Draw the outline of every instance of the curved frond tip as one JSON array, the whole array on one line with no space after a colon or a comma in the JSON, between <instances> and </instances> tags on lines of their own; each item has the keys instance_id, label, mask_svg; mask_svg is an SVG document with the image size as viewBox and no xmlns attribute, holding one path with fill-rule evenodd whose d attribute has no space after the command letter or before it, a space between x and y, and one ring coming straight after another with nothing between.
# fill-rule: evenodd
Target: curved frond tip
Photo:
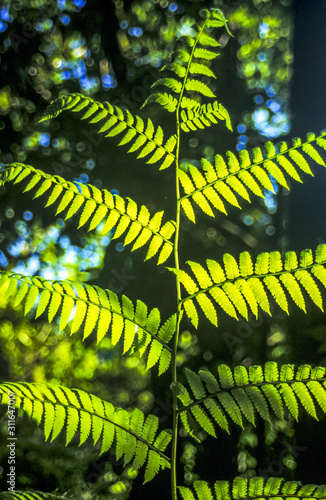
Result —
<instances>
[{"instance_id":1,"label":"curved frond tip","mask_svg":"<svg viewBox=\"0 0 326 500\"><path fill-rule=\"evenodd\" d=\"M112 404L81 390L47 384L19 383L4 383L0 385L1 404L8 404L8 394L15 394L15 407L20 408L43 427L46 440L50 439L52 441L64 432L67 446L79 434L79 446L90 438L95 446L100 439L101 443L100 455L101 454L114 448L117 461L123 458L125 464L132 462L132 467L137 470L146 464L145 477L145 482L150 481L160 470L170 466L170 459L163 453L171 440L171 435L170 431L157 432L159 422L157 417L153 415L146 416L137 408L129 412L121 408L115 408Z\"/></svg>"},{"instance_id":2,"label":"curved frond tip","mask_svg":"<svg viewBox=\"0 0 326 500\"><path fill-rule=\"evenodd\" d=\"M203 128L217 122L217 119L226 120L227 128L232 129L229 116L224 107L217 102L211 104L200 106L201 98L215 98L214 93L206 81L216 77L210 67L211 62L219 55L214 50L221 45L212 37L211 29L223 26L227 27L226 21L222 13L217 9L203 12L206 18L201 26L193 26L193 36L183 36L180 40L180 48L171 53L171 62L160 69L168 75L155 82L153 87L163 86L167 92L151 94L144 105L154 102L159 104L165 109L170 112L178 111L180 107L183 108L180 125L182 130L186 132L199 128ZM205 83L199 78L205 76Z\"/></svg>"},{"instance_id":3,"label":"curved frond tip","mask_svg":"<svg viewBox=\"0 0 326 500\"><path fill-rule=\"evenodd\" d=\"M180 416L185 428L195 439L198 431L203 430L216 438L216 424L222 429L229 433L229 426L232 422L242 427L244 419L255 425L255 414L257 413L265 420L269 422L273 416L283 420L286 409L298 421L300 406L311 416L317 419L317 410L326 413L326 369L322 367L312 368L308 365L303 365L295 369L294 365L286 364L279 367L276 362L268 362L263 366L251 366L247 369L243 366L238 366L231 370L227 365L218 365L218 376L216 377L209 371L200 370L198 374L186 368L185 373L190 390L179 382L172 388L183 405L179 409Z\"/></svg>"},{"instance_id":4,"label":"curved frond tip","mask_svg":"<svg viewBox=\"0 0 326 500\"><path fill-rule=\"evenodd\" d=\"M0 272L0 292L7 298L13 300L14 306L23 303L23 311L25 315L32 314L36 318L45 313L49 323L59 316L59 331L63 330L66 326L70 326L70 334L76 333L80 328L83 332L83 340L90 336L92 332L96 332L97 342L110 332L111 344L115 345L123 338L123 352L135 351L142 355L147 354L147 370L159 362L159 374L163 373L168 367L171 359L171 350L167 344L173 336L175 331L175 315L171 316L165 323L161 324L160 312L155 308L148 312L148 307L138 299L135 305L124 294L120 300L114 292L84 283L61 281L52 281L39 277L30 277L8 272Z\"/></svg>"},{"instance_id":5,"label":"curved frond tip","mask_svg":"<svg viewBox=\"0 0 326 500\"><path fill-rule=\"evenodd\" d=\"M295 481L287 481L282 478L276 477L272 477L268 479L261 477L254 477L249 479L242 477L235 477L232 482L226 481L216 481L212 487L205 481L196 480L191 488L187 487L178 487L179 491L183 500L260 500L263 498L266 500L273 500L276 498L279 500L291 500L294 498L298 500L318 499L322 500L326 500L326 485L319 485L311 484L303 485L299 482Z\"/></svg>"},{"instance_id":6,"label":"curved frond tip","mask_svg":"<svg viewBox=\"0 0 326 500\"><path fill-rule=\"evenodd\" d=\"M206 260L206 268L195 262L188 262L192 275L180 270L172 268L166 268L174 273L189 295L183 299L183 306L187 315L195 327L198 328L198 306L204 313L208 320L217 327L218 321L215 302L229 315L237 319L239 314L248 320L248 314L252 313L257 317L260 309L270 315L271 298L287 315L289 298L301 309L306 312L306 295L310 298L313 303L323 311L323 303L320 289L326 288L326 244L321 244L316 248L314 256L312 250L303 250L298 258L295 252L287 251L282 259L280 252L264 252L258 255L254 264L249 252L241 252L238 261L230 254L224 254L222 265L213 260Z\"/></svg>"}]
</instances>

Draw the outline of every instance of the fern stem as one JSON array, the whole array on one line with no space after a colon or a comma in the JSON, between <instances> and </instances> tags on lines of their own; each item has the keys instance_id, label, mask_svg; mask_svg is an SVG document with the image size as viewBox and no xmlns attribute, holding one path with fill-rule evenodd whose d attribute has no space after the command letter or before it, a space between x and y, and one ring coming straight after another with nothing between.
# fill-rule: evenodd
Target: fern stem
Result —
<instances>
[{"instance_id":1,"label":"fern stem","mask_svg":"<svg viewBox=\"0 0 326 500\"><path fill-rule=\"evenodd\" d=\"M194 53L196 47L199 40L200 35L206 27L207 19L201 29L192 48L185 75L176 110L177 139L175 156L176 176L175 175L176 183L176 225L174 247L174 257L175 269L179 270L179 249L178 247L179 241L181 204L180 193L180 183L178 174L179 164L180 138L180 111L182 99L185 91L185 87ZM171 466L171 484L172 500L177 500L177 480L176 476L177 454L178 424L179 413L178 412L178 405L176 392L174 389L173 394L173 416ZM177 370L176 361L180 328L180 324L182 316L182 306L181 287L177 275L176 278L177 306L176 331L174 339L174 343L172 359L172 386L175 386L177 382Z\"/></svg>"},{"instance_id":2,"label":"fern stem","mask_svg":"<svg viewBox=\"0 0 326 500\"><path fill-rule=\"evenodd\" d=\"M176 180L176 221L175 219L176 224L174 248L174 257L175 269L179 270L179 250L178 246L179 242L181 204L180 193L180 186L178 173L179 163L180 139L180 114L181 102L185 91L185 87L193 55L200 35L204 29L207 21L207 19L202 27L194 45L188 62L185 75L176 110L177 139L175 156L176 174L175 178ZM177 500L177 486L176 471L177 449L178 427L178 409L177 396L175 391L173 391L173 415L171 467L171 484L172 500ZM176 331L174 339L174 343L172 359L172 381L173 387L177 382L177 372L176 359L178 346L178 342L180 330L180 323L182 315L182 308L181 287L177 275L176 278L177 306Z\"/></svg>"},{"instance_id":3,"label":"fern stem","mask_svg":"<svg viewBox=\"0 0 326 500\"><path fill-rule=\"evenodd\" d=\"M180 120L179 113L181 98L176 112L177 130L177 138L175 162L176 167L175 176L176 186L175 184L176 200L176 225L174 247L174 262L176 270L180 268L179 261L179 244L180 222L181 203L180 200L180 187L178 174L179 162L180 138ZM176 392L173 390L173 411L172 442L171 465L171 486L172 500L177 500L177 480L176 476L177 458L178 421L179 416L178 411L178 405ZM174 386L177 382L177 370L176 361L180 329L180 325L182 314L181 284L176 276L177 313L176 324L176 330L174 338L174 342L172 360L172 383Z\"/></svg>"}]
</instances>

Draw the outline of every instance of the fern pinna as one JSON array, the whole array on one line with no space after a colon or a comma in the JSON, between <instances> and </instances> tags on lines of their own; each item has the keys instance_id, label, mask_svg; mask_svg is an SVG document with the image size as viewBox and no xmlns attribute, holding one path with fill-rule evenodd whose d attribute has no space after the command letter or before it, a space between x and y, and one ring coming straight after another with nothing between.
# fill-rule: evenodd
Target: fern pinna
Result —
<instances>
[{"instance_id":1,"label":"fern pinna","mask_svg":"<svg viewBox=\"0 0 326 500\"><path fill-rule=\"evenodd\" d=\"M123 457L125 465L133 460L132 465L135 470L146 464L145 482L152 479L161 467L170 467L169 459L163 453L171 438L170 434L164 430L157 434L158 418L153 415L149 415L145 418L143 413L137 408L130 412L120 408L114 408L113 405L81 390L71 390L65 387L42 384L7 383L0 386L3 402L8 403L8 391L16 393L16 407L21 407L27 414L40 423L43 415L45 439L55 439L60 433L64 426L66 430L66 445L71 441L79 429L79 444L83 444L91 434L94 445L101 439L101 448L100 453L110 450L114 442L117 461Z\"/></svg>"},{"instance_id":2,"label":"fern pinna","mask_svg":"<svg viewBox=\"0 0 326 500\"><path fill-rule=\"evenodd\" d=\"M299 414L299 402L310 415L317 419L315 398L322 412L326 412L326 387L325 368L321 367L312 368L308 365L302 365L295 370L294 365L282 365L279 370L275 362L267 362L264 367L258 366L250 366L248 370L243 366L236 366L233 373L227 365L218 365L218 381L211 372L202 370L197 374L186 368L185 373L193 398L185 386L179 382L173 387L182 404L179 410L182 421L189 433L194 434L196 426L203 429L209 434L216 437L214 423L229 433L229 426L230 420L242 427L244 418L251 423L255 424L255 413L259 414L263 419L270 422L273 414L280 419L284 418L285 407L297 421Z\"/></svg>"},{"instance_id":3,"label":"fern pinna","mask_svg":"<svg viewBox=\"0 0 326 500\"><path fill-rule=\"evenodd\" d=\"M294 497L298 499L310 498L312 495L316 498L324 499L326 496L326 485L318 486L310 484L303 486L293 481L285 481L277 477L272 477L267 480L262 477L254 477L249 479L241 477L236 477L232 483L225 481L216 481L214 487L210 487L205 481L195 480L194 487L195 494L188 487L180 487L179 490L183 500L242 500L246 499L251 500L263 498L268 500L278 498L278 499L287 500Z\"/></svg>"},{"instance_id":4,"label":"fern pinna","mask_svg":"<svg viewBox=\"0 0 326 500\"><path fill-rule=\"evenodd\" d=\"M254 260L246 250L237 259L227 252L216 260L208 259L205 265L188 260L184 269L180 266L179 237L181 226L181 209L190 221L196 223L194 205L213 218L217 211L227 213L226 204L240 208L240 198L250 202L249 192L262 198L267 190L273 190L273 180L288 189L287 177L302 183L299 171L312 175L309 161L326 166L317 148L326 149L325 135L308 134L305 143L296 138L290 148L283 142L276 146L267 141L265 149L255 148L250 155L245 149L238 154L215 155L214 163L203 157L199 166L179 164L181 134L212 126L222 120L231 132L232 128L228 113L220 101L202 102L215 96L210 87L210 78L215 78L211 64L218 55L215 50L220 45L213 36L215 28L228 29L225 18L220 10L204 11L204 22L193 30L193 36L185 36L162 70L167 75L155 82L154 87L164 87L164 92L153 92L144 105L159 104L164 110L175 114L176 132L165 140L162 128L110 103L102 104L80 94L64 95L54 101L45 112L43 119L54 118L66 110L76 113L107 137L120 136L119 146L128 146L128 153L133 153L164 170L175 165L175 219L163 222L163 210L151 215L147 207L92 185L73 182L21 163L5 164L0 173L1 186L22 184L24 193L34 193L34 198L43 197L45 207L55 207L55 213L78 219L78 228L87 225L88 231L96 230L115 239L124 236L124 245L133 244L132 251L147 245L146 261L158 254L157 264L174 261L166 269L175 275L177 307L164 322L157 307L149 310L145 303L93 285L19 274L9 269L1 272L0 293L15 307L20 306L26 316L58 322L58 330L74 334L81 330L84 339L96 337L97 343L109 335L113 347L121 341L123 354L134 353L146 357L146 369L158 366L159 376L172 364L173 429L159 429L159 419L153 414L146 415L137 408L123 409L82 390L42 383L5 382L0 385L1 402L8 405L8 391L15 394L14 404L44 428L45 439L55 440L62 432L68 445L78 436L80 445L89 439L100 453L113 449L118 460L122 458L136 470L145 467L144 480L148 483L162 468L171 468L171 498L189 500L234 500L264 498L326 498L324 486L302 485L277 478L237 477L231 483L219 480L212 484L196 479L190 487L177 485L177 446L181 422L184 434L197 440L198 433L216 438L220 430L230 433L232 423L242 427L246 421L255 426L257 415L267 422L286 419L290 416L298 421L302 409L315 418L326 411L326 368L268 362L263 366L236 366L233 370L221 363L214 374L207 369L196 371L185 368L183 375L178 374L178 346L181 321L188 319L197 330L201 313L217 328L220 309L235 319L252 314L257 317L260 309L270 315L272 300L287 314L296 306L306 311L307 299L323 310L322 289L326 287L326 244L319 245L315 251L303 250L298 257L293 250L282 256L279 251L259 253ZM3 498L60 498L60 496L39 492L3 492Z\"/></svg>"},{"instance_id":5,"label":"fern pinna","mask_svg":"<svg viewBox=\"0 0 326 500\"><path fill-rule=\"evenodd\" d=\"M306 311L302 288L317 306L323 311L321 292L318 286L326 287L326 270L323 264L326 264L326 245L322 244L317 247L314 258L312 250L303 250L300 254L299 264L296 252L290 251L285 253L284 263L279 251L258 254L254 266L249 252L244 252L239 255L239 264L234 257L226 252L223 257L223 267L214 260L206 260L207 270L201 265L195 262L187 262L197 282L188 274L184 271L171 268L169 270L175 273L189 295L182 300L185 312L197 329L198 323L198 313L194 300L195 300L210 322L217 326L218 322L217 312L211 298L229 315L237 319L239 314L248 320L248 312L252 312L257 319L259 308L270 315L270 299L266 292L271 296L282 310L289 314L287 293L293 300L297 306Z\"/></svg>"}]
</instances>

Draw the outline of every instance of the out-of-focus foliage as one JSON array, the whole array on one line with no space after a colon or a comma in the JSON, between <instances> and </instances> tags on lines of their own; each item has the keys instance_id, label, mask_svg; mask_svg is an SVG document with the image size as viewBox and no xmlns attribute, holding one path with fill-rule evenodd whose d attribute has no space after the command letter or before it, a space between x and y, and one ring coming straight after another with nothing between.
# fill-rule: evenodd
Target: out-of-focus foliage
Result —
<instances>
[{"instance_id":1,"label":"out-of-focus foliage","mask_svg":"<svg viewBox=\"0 0 326 500\"><path fill-rule=\"evenodd\" d=\"M45 228L41 228L38 221L29 224L33 217L31 211L24 211L22 220L16 220L14 224L16 235L10 234L6 229L8 221L1 221L3 230L2 234L3 251L0 249L0 267L10 269L14 272L27 275L37 274L48 279L64 279L86 281L96 277L102 268L106 248L110 241L110 237L101 235L97 232L79 236L80 244L73 244L69 236L61 233L66 229L66 224L62 219L58 219L56 223ZM14 216L14 209L6 208L5 215L10 221Z\"/></svg>"},{"instance_id":2,"label":"out-of-focus foliage","mask_svg":"<svg viewBox=\"0 0 326 500\"><path fill-rule=\"evenodd\" d=\"M293 58L291 43L293 32L293 23L290 15L284 16L284 6L266 2L255 14L246 2L242 2L239 8L232 13L230 17L231 26L239 32L238 40L239 48L237 54L239 63L238 68L239 76L245 79L247 87L253 97L255 108L252 114L246 113L243 117L243 122L237 126L239 134L237 150L245 149L246 139L244 134L248 125L265 137L272 139L288 133L290 129L289 111L289 105L288 101L290 92L289 86L292 73L291 67Z\"/></svg>"},{"instance_id":3,"label":"out-of-focus foliage","mask_svg":"<svg viewBox=\"0 0 326 500\"><path fill-rule=\"evenodd\" d=\"M0 115L2 115L1 128L8 127L16 132L17 141L11 141L10 152L4 150L3 162L13 161L10 158L25 160L29 152L37 152L43 156L49 156L52 148L62 149L62 138L48 131L46 126L35 127L38 118L35 114L37 104L50 101L62 92L68 92L77 87L81 92L89 93L111 87L109 72L104 69L102 59L104 54L100 44L100 35L95 33L86 40L81 31L68 29L73 17L78 15L85 5L85 0L62 1L52 2L41 1L32 3L23 0L19 2L11 2L2 7L0 14L1 20L2 42L0 49L2 70L5 75L2 80L8 84L0 88ZM22 63L17 69L10 66L12 58ZM16 76L16 86L12 87L12 76ZM116 85L112 77L112 86ZM27 97L33 95L33 99Z\"/></svg>"},{"instance_id":4,"label":"out-of-focus foliage","mask_svg":"<svg viewBox=\"0 0 326 500\"><path fill-rule=\"evenodd\" d=\"M237 125L238 139L237 149L240 150L259 145L257 141L257 131L263 139L267 138L273 140L288 133L290 129L290 115L289 102L293 55L292 50L293 28L293 21L289 9L292 0L270 1L256 0L252 2L240 2L229 14L230 25L237 34L237 42L238 74L245 82L248 93L252 98L252 108L243 112ZM277 211L277 194L289 194L285 189L280 193L277 185L273 181L274 193L265 191L265 198L260 207L256 205L248 208L240 216L243 228L247 228L253 237L252 246L256 246L258 240L265 236L273 237L276 232L274 217ZM282 246L282 241L278 242Z\"/></svg>"},{"instance_id":5,"label":"out-of-focus foliage","mask_svg":"<svg viewBox=\"0 0 326 500\"><path fill-rule=\"evenodd\" d=\"M194 17L191 17L185 13L185 7L182 3L178 2L164 0L151 2L150 0L133 2L129 11L125 12L118 7L123 3L117 2L117 12L120 22L120 29L118 33L118 37L123 55L137 66L150 65L156 68L160 68L173 49L177 37L190 34L192 30L191 26L195 21ZM128 76L131 78L135 75L135 69L129 66Z\"/></svg>"}]
</instances>

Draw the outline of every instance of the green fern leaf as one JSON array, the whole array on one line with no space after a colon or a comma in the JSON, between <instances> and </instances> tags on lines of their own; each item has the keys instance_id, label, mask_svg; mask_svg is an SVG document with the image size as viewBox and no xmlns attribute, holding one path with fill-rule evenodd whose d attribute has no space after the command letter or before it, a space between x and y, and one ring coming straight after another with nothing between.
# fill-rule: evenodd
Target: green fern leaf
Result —
<instances>
[{"instance_id":1,"label":"green fern leaf","mask_svg":"<svg viewBox=\"0 0 326 500\"><path fill-rule=\"evenodd\" d=\"M270 422L270 419L269 412L266 400L262 392L256 387L255 386L251 387L250 386L245 388L246 393L249 397L257 411L261 416L266 421Z\"/></svg>"},{"instance_id":2,"label":"green fern leaf","mask_svg":"<svg viewBox=\"0 0 326 500\"><path fill-rule=\"evenodd\" d=\"M183 131L188 132L191 130L195 130L198 128L202 129L215 123L217 123L217 120L225 120L227 128L232 129L229 115L223 106L219 103L216 100L213 105L209 103L208 105L196 106L191 108L186 111L181 111L181 117L182 121L180 125ZM206 159L202 159L202 164L204 163L209 164Z\"/></svg>"},{"instance_id":3,"label":"green fern leaf","mask_svg":"<svg viewBox=\"0 0 326 500\"><path fill-rule=\"evenodd\" d=\"M250 366L249 370L242 366L236 367L233 372L225 365L218 365L218 380L208 371L201 371L197 374L188 369L184 370L193 398L185 387L179 383L177 395L183 405L179 410L183 422L186 426L187 430L194 434L194 423L210 434L214 435L208 422L217 424L228 432L228 419L232 420L238 425L243 426L243 417L253 424L255 423L254 414L256 410L264 420L270 421L273 414L278 418L283 419L285 409L288 409L295 419L298 420L298 401L311 416L316 417L316 404L312 397L316 399L322 411L326 412L325 368L317 367L312 370L309 365L299 366L295 373L293 365L283 365L279 370L275 362L267 362L264 367L258 366ZM209 412L195 410L196 406ZM222 405L224 411L220 410Z\"/></svg>"},{"instance_id":4,"label":"green fern leaf","mask_svg":"<svg viewBox=\"0 0 326 500\"><path fill-rule=\"evenodd\" d=\"M322 244L316 248L315 257L309 249L300 253L300 267L298 267L298 259L294 252L285 252L284 263L279 252L263 252L256 257L255 270L250 256L247 251L239 255L239 263L229 254L223 255L224 269L216 262L212 260L206 260L207 269L194 262L187 262L194 275L194 279L184 271L179 271L179 278L189 295L181 301L186 304L188 300L192 300L191 305L185 305L185 310L196 326L198 318L194 298L209 320L216 324L218 319L212 308L212 302L207 300L208 294L231 316L237 318L237 312L244 317L248 318L248 308L258 318L258 306L270 315L270 300L266 292L266 289L274 299L280 308L288 314L289 310L287 292L297 306L306 311L305 301L301 289L301 285L316 305L323 311L322 296L315 280L316 277L320 285L326 288L326 270L324 265L315 262L325 262L326 256L326 245Z\"/></svg>"},{"instance_id":5,"label":"green fern leaf","mask_svg":"<svg viewBox=\"0 0 326 500\"><path fill-rule=\"evenodd\" d=\"M96 330L98 343L111 330L111 343L115 346L123 334L124 352L128 351L136 342L136 331L144 331L148 339L145 350L149 352L147 360L148 368L161 361L161 356L165 356L160 371L168 368L167 362L170 360L170 356L165 354L165 351L171 352L167 344L171 339L175 330L175 316L170 317L160 329L160 314L156 308L147 313L146 305L138 301L136 309L128 298L122 295L122 305L116 294L109 290L105 290L85 284L49 281L39 277L28 277L17 274L1 272L2 284L1 288L8 298L12 297L18 303L25 301L24 312L32 313L37 317L46 312L50 323L58 313L61 305L59 330L65 329L76 305L76 310L70 326L71 334L76 333L83 324L83 340L89 337ZM12 280L15 286L9 287ZM37 308L33 307L38 303Z\"/></svg>"},{"instance_id":6,"label":"green fern leaf","mask_svg":"<svg viewBox=\"0 0 326 500\"><path fill-rule=\"evenodd\" d=\"M206 49L198 48L196 48L194 52L194 57L198 59L211 60L215 59L215 58L219 55L215 53Z\"/></svg>"},{"instance_id":7,"label":"green fern leaf","mask_svg":"<svg viewBox=\"0 0 326 500\"><path fill-rule=\"evenodd\" d=\"M295 278L292 274L288 273L282 273L280 276L280 280L291 296L297 306L301 308L305 313L306 311L305 302L299 285Z\"/></svg>"},{"instance_id":8,"label":"green fern leaf","mask_svg":"<svg viewBox=\"0 0 326 500\"><path fill-rule=\"evenodd\" d=\"M311 144L306 143L302 145L302 150L310 156L314 161L320 165L325 166L325 162L324 161L317 151ZM321 140L320 139L318 143L318 139L316 140L317 144L319 145L321 144Z\"/></svg>"},{"instance_id":9,"label":"green fern leaf","mask_svg":"<svg viewBox=\"0 0 326 500\"><path fill-rule=\"evenodd\" d=\"M254 414L254 408L252 404L250 399L246 393L242 388L238 388L231 391L232 395L248 421L253 424L255 423Z\"/></svg>"},{"instance_id":10,"label":"green fern leaf","mask_svg":"<svg viewBox=\"0 0 326 500\"><path fill-rule=\"evenodd\" d=\"M179 64L175 63L171 63L164 66L160 71L169 70L175 73L178 77L183 78L186 74L186 68L185 68Z\"/></svg>"},{"instance_id":11,"label":"green fern leaf","mask_svg":"<svg viewBox=\"0 0 326 500\"><path fill-rule=\"evenodd\" d=\"M217 47L221 45L215 40L215 39L208 35L204 32L200 33L200 34L198 39L200 44L204 46Z\"/></svg>"},{"instance_id":12,"label":"green fern leaf","mask_svg":"<svg viewBox=\"0 0 326 500\"><path fill-rule=\"evenodd\" d=\"M31 416L39 425L44 414L44 432L46 441L52 435L52 439L56 438L64 428L66 432L66 443L70 443L79 428L79 440L81 445L91 436L95 442L102 436L102 447L101 452L108 451L115 441L116 459L125 458L125 463L130 462L136 453L137 447L140 443L143 449L143 462L140 466L147 460L146 480L152 479L160 469L170 465L169 460L163 453L169 443L171 436L169 432L163 431L157 437L158 418L153 415L147 416L146 421L138 408L130 413L120 408L114 408L113 405L83 391L59 386L54 386L43 384L13 383L5 383L0 385L1 404L8 404L8 390L15 392L15 407L24 409L24 404L27 399L33 408ZM137 468L137 461L133 460L133 467ZM160 459L154 459L154 455L158 455ZM128 435L133 437L127 440Z\"/></svg>"},{"instance_id":13,"label":"green fern leaf","mask_svg":"<svg viewBox=\"0 0 326 500\"><path fill-rule=\"evenodd\" d=\"M300 150L308 154L319 164L324 166L324 162L319 154L311 144L313 140L321 147L326 150L325 140L322 136L316 138L312 133L303 145L300 140L295 140L292 148L288 148L286 143L280 143L278 154L271 142L266 142L266 149L265 158L260 148L253 148L252 161L247 151L239 151L239 159L231 152L227 152L227 164L220 155L215 155L215 168L204 158L201 162L205 177L205 182L198 186L191 192L191 198L186 191L186 197L191 201L201 192L206 198L207 187L223 195L227 201L235 206L240 207L236 200L232 191L222 193L221 189L227 184L240 196L250 202L248 194L248 189L258 196L263 197L263 189L273 190L273 186L269 177L271 174L281 186L288 188L284 173L298 182L302 182L298 172L299 169L308 174L312 174L310 167ZM181 115L182 119L181 128L186 131L193 130L209 125L212 118L208 106L197 107L187 113ZM222 209L217 205L212 203L215 208Z\"/></svg>"},{"instance_id":14,"label":"green fern leaf","mask_svg":"<svg viewBox=\"0 0 326 500\"><path fill-rule=\"evenodd\" d=\"M102 233L104 234L110 231L116 226L113 238L118 238L126 233L124 245L134 242L133 250L139 248L149 242L153 246L147 254L147 259L155 255L156 251L164 244L164 252L160 252L159 262L163 263L170 255L173 249L173 245L169 240L174 233L175 227L173 221L168 221L165 225L170 230L161 232L160 224L149 223L145 214L149 213L146 207L142 206L137 216L138 209L137 204L129 198L125 200L118 195L114 196L106 190L99 190L95 186L78 184L68 183L62 178L58 176L49 176L41 171L22 164L12 164L1 174L6 181L14 179L18 182L20 174L17 178L17 172L23 172L27 174L22 178L44 178L53 203L53 192L62 197L56 212L57 214L67 209L65 219L75 216L81 208L78 228L82 227L89 221L89 230L93 229L103 221ZM175 146L175 137L171 136L167 149L172 151ZM158 219L161 223L163 212L158 212ZM38 191L40 196L43 191L43 183ZM60 186L59 192L55 189Z\"/></svg>"},{"instance_id":15,"label":"green fern leaf","mask_svg":"<svg viewBox=\"0 0 326 500\"><path fill-rule=\"evenodd\" d=\"M242 316L248 319L248 311L246 303L239 289L232 283L225 283L222 287L224 291L234 306Z\"/></svg>"},{"instance_id":16,"label":"green fern leaf","mask_svg":"<svg viewBox=\"0 0 326 500\"><path fill-rule=\"evenodd\" d=\"M171 95L166 93L156 93L150 95L145 102L143 106L147 105L151 103L156 103L160 104L163 108L170 112L174 112L176 110L177 104L177 99Z\"/></svg>"},{"instance_id":17,"label":"green fern leaf","mask_svg":"<svg viewBox=\"0 0 326 500\"><path fill-rule=\"evenodd\" d=\"M318 307L323 311L322 300L320 292L315 282L312 277L307 270L299 270L294 273L295 278L299 281L306 290L313 301L317 306Z\"/></svg>"},{"instance_id":18,"label":"green fern leaf","mask_svg":"<svg viewBox=\"0 0 326 500\"><path fill-rule=\"evenodd\" d=\"M210 293L214 299L224 310L228 315L235 318L236 319L238 319L238 317L235 309L232 302L229 298L225 291L220 288L216 287L214 287L210 289ZM187 300L184 304L186 305L188 302Z\"/></svg>"},{"instance_id":19,"label":"green fern leaf","mask_svg":"<svg viewBox=\"0 0 326 500\"><path fill-rule=\"evenodd\" d=\"M198 74L208 76L214 78L216 78L214 74L210 68L203 64L193 62L190 64L189 71L192 74Z\"/></svg>"},{"instance_id":20,"label":"green fern leaf","mask_svg":"<svg viewBox=\"0 0 326 500\"><path fill-rule=\"evenodd\" d=\"M312 380L307 382L307 387L313 396L315 397L323 412L326 412L326 408L325 391L323 387L319 382Z\"/></svg>"},{"instance_id":21,"label":"green fern leaf","mask_svg":"<svg viewBox=\"0 0 326 500\"><path fill-rule=\"evenodd\" d=\"M294 497L300 500L306 500L316 498L324 498L326 490L325 485L318 486L316 485L308 485L302 486L301 482L290 482L280 478L272 477L268 479L261 477L253 477L249 479L242 477L235 477L232 482L224 481L215 481L214 487L203 481L195 480L192 487L178 487L180 493L183 500L246 500L256 500L263 498L270 500L277 498L280 500L289 500Z\"/></svg>"},{"instance_id":22,"label":"green fern leaf","mask_svg":"<svg viewBox=\"0 0 326 500\"><path fill-rule=\"evenodd\" d=\"M142 157L148 155L151 151L155 150L155 160L150 159L147 163L154 163L164 156L164 164L166 169L174 160L175 156L164 148L153 136L147 128L144 132L143 121L138 116L133 117L129 111L124 112L119 108L108 103L103 104L95 101L91 97L86 97L80 94L73 94L63 96L53 101L47 109L41 121L51 118L55 118L63 111L68 110L73 112L88 109L81 119L87 119L94 124L102 124L98 133L106 133L106 137L110 137L118 135L127 130L126 134L118 145L123 145L129 143L134 137L136 139L129 152L137 151L142 145L146 147L148 143L152 143L152 148L148 147L143 153ZM181 90L182 84L173 79L169 79L169 86L174 85L177 90ZM173 107L173 100L171 104Z\"/></svg>"},{"instance_id":23,"label":"green fern leaf","mask_svg":"<svg viewBox=\"0 0 326 500\"><path fill-rule=\"evenodd\" d=\"M288 314L289 313L288 308L288 303L285 294L277 277L273 276L266 276L263 280L264 284L265 284L280 307L283 310Z\"/></svg>"},{"instance_id":24,"label":"green fern leaf","mask_svg":"<svg viewBox=\"0 0 326 500\"><path fill-rule=\"evenodd\" d=\"M314 403L306 386L301 382L294 382L291 386L294 392L298 397L303 406L310 415L317 419L317 417Z\"/></svg>"},{"instance_id":25,"label":"green fern leaf","mask_svg":"<svg viewBox=\"0 0 326 500\"><path fill-rule=\"evenodd\" d=\"M196 329L197 327L198 329L198 315L197 310L192 300L191 299L186 301L183 304L184 309L188 317L191 321Z\"/></svg>"},{"instance_id":26,"label":"green fern leaf","mask_svg":"<svg viewBox=\"0 0 326 500\"><path fill-rule=\"evenodd\" d=\"M274 412L277 417L281 420L283 420L284 415L282 398L277 389L271 384L267 384L262 386L262 390L266 398Z\"/></svg>"}]
</instances>

